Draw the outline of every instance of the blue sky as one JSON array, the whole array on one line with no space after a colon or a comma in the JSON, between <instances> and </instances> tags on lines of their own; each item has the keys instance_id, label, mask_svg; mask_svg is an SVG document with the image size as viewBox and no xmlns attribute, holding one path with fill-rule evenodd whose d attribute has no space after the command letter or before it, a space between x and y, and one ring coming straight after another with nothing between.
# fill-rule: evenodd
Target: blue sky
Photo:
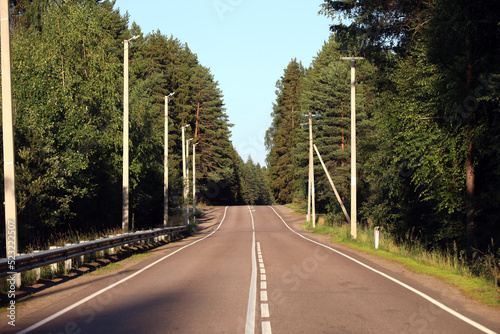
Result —
<instances>
[{"instance_id":1,"label":"blue sky","mask_svg":"<svg viewBox=\"0 0 500 334\"><path fill-rule=\"evenodd\" d=\"M248 156L252 157L253 161L265 165L266 153L264 143L265 133L271 123L272 104L275 100L276 83L292 58L297 58L306 68L328 38L330 19L318 14L322 0L149 0L142 1L132 0L117 0L116 6L123 15L128 10L130 17L130 23L135 22L140 26L144 34L159 30L166 36L172 35L188 45L192 52L197 54L200 63L204 66L210 68L224 95L224 100L230 122L234 125L231 139L240 156L246 161Z\"/></svg>"}]
</instances>

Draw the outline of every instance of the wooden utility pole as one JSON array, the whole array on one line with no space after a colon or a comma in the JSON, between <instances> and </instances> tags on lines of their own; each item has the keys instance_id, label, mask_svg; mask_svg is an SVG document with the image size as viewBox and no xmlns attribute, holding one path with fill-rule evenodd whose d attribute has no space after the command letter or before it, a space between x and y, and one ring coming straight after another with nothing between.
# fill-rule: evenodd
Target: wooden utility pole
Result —
<instances>
[{"instance_id":1,"label":"wooden utility pole","mask_svg":"<svg viewBox=\"0 0 500 334\"><path fill-rule=\"evenodd\" d=\"M195 143L194 145L193 143L193 152L192 165L192 169L193 191L192 195L193 205L193 223L196 223L196 219L195 215L196 211L196 147L199 143Z\"/></svg>"},{"instance_id":2,"label":"wooden utility pole","mask_svg":"<svg viewBox=\"0 0 500 334\"><path fill-rule=\"evenodd\" d=\"M477 247L476 242L476 192L476 188L475 165L474 161L475 157L474 136L474 125L476 108L470 108L471 115L467 119L468 131L467 139L466 170L466 231L467 257L472 258L472 248ZM465 36L465 50L467 62L465 72L467 87L471 92L475 81L473 51L473 35L471 27L467 26ZM472 1L468 0L459 1L464 9L466 22L474 22L472 7Z\"/></svg>"}]
</instances>

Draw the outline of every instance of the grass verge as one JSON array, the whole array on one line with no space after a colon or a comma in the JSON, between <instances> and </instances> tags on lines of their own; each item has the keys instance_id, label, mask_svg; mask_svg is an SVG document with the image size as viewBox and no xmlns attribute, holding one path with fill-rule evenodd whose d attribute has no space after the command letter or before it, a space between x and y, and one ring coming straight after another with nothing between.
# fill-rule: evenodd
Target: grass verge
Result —
<instances>
[{"instance_id":1,"label":"grass verge","mask_svg":"<svg viewBox=\"0 0 500 334\"><path fill-rule=\"evenodd\" d=\"M500 309L500 291L496 269L486 266L476 274L466 263L463 254L459 253L456 249L445 252L429 251L416 242L406 243L397 243L388 235L380 231L379 240L379 248L375 250L374 230L358 227L357 234L357 239L352 239L350 235L350 225L336 226L326 226L320 223L314 229L311 223L305 222L301 227L314 233L332 236L330 241L367 253L375 255L381 258L401 263L410 271L436 277L459 288L465 295L482 303ZM495 271L492 275L491 269ZM476 268L482 266L479 264Z\"/></svg>"},{"instance_id":2,"label":"grass verge","mask_svg":"<svg viewBox=\"0 0 500 334\"><path fill-rule=\"evenodd\" d=\"M101 275L110 273L123 268L127 263L138 261L148 257L152 255L152 253L146 251L142 253L137 253L130 256L117 262L110 262L109 264L99 267L95 270L89 273L89 275Z\"/></svg>"}]
</instances>

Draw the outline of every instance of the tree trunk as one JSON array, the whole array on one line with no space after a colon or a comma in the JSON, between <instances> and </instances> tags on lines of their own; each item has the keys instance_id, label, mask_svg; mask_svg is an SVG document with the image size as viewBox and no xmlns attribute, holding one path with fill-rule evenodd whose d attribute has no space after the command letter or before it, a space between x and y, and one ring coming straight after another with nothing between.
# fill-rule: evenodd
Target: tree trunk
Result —
<instances>
[{"instance_id":1,"label":"tree trunk","mask_svg":"<svg viewBox=\"0 0 500 334\"><path fill-rule=\"evenodd\" d=\"M476 247L475 232L476 225L475 218L475 171L473 163L473 157L474 145L470 143L471 139L469 135L469 141L470 145L468 151L466 161L466 200L467 204L466 221L466 234L467 248L469 259L472 254L472 247Z\"/></svg>"},{"instance_id":2,"label":"tree trunk","mask_svg":"<svg viewBox=\"0 0 500 334\"><path fill-rule=\"evenodd\" d=\"M471 258L473 246L477 248L475 234L476 227L475 192L475 177L474 156L473 133L475 113L475 109L472 109L468 121L469 131L466 145L468 145L468 149L466 159L466 229L467 254L469 259ZM465 41L467 66L466 69L466 84L469 92L472 91L475 80L472 55L473 51L472 35L470 29L466 32ZM472 7L469 0L463 0L465 19L466 24L475 18L471 17L472 13L471 11Z\"/></svg>"}]
</instances>

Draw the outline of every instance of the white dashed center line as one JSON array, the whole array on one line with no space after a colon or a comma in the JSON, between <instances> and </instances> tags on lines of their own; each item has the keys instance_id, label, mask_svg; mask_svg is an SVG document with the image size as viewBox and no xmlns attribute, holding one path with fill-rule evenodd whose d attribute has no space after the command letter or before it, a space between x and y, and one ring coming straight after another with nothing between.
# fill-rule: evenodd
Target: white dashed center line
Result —
<instances>
[{"instance_id":1,"label":"white dashed center line","mask_svg":"<svg viewBox=\"0 0 500 334\"><path fill-rule=\"evenodd\" d=\"M262 255L261 247L260 242L257 242L257 251L259 264L260 278L260 297L261 307L262 329L262 334L272 334L271 328L271 324L269 320L270 314L268 301L267 286L267 279L266 272Z\"/></svg>"}]
</instances>

